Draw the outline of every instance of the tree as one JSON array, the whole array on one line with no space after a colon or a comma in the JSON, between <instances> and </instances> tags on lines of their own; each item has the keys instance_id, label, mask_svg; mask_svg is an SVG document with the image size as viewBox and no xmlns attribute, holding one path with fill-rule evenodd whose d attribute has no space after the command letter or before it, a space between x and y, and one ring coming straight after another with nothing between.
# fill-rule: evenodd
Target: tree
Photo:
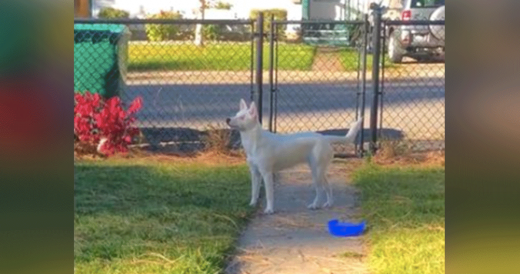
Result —
<instances>
[{"instance_id":1,"label":"tree","mask_svg":"<svg viewBox=\"0 0 520 274\"><path fill-rule=\"evenodd\" d=\"M232 6L231 4L222 1L214 2L214 0L199 0L200 5L199 6L198 12L199 16L198 15L199 19L204 20L205 18L205 10L210 8L219 9L230 10ZM196 27L195 34L194 43L199 46L203 46L204 44L204 26L201 24L197 24Z\"/></svg>"},{"instance_id":2,"label":"tree","mask_svg":"<svg viewBox=\"0 0 520 274\"><path fill-rule=\"evenodd\" d=\"M195 34L195 38L194 43L199 46L203 46L204 45L203 36L203 28L202 24L197 24L196 27ZM205 16L205 9L209 7L208 6L207 0L199 0L200 5L199 8L198 12L199 14L199 19L204 20Z\"/></svg>"}]
</instances>

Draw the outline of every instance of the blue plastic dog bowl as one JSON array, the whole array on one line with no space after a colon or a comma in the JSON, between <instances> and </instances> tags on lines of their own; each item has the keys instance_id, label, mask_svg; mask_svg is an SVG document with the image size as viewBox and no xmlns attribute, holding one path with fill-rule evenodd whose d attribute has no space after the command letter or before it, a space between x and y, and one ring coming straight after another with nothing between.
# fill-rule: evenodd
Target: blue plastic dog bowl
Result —
<instances>
[{"instance_id":1,"label":"blue plastic dog bowl","mask_svg":"<svg viewBox=\"0 0 520 274\"><path fill-rule=\"evenodd\" d=\"M358 224L350 223L341 223L336 219L328 221L328 225L329 233L332 235L340 237L344 237L357 236L362 234L364 230L366 225L365 221L362 222Z\"/></svg>"}]
</instances>

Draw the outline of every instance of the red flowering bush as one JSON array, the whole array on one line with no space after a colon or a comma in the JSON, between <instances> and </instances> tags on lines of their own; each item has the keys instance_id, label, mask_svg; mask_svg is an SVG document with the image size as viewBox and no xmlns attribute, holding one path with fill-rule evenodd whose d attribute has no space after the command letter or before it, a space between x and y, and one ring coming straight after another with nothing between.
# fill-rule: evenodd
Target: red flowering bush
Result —
<instances>
[{"instance_id":1,"label":"red flowering bush","mask_svg":"<svg viewBox=\"0 0 520 274\"><path fill-rule=\"evenodd\" d=\"M136 119L135 115L142 106L142 101L141 97L137 97L130 105L126 111L123 108L121 99L116 96L106 100L96 93L85 92L84 94L76 93L74 97L75 102L74 113L74 131L75 137L79 142L92 147L98 147L98 151L107 155L111 155L117 152L126 152L133 139L138 133L138 129L132 126Z\"/></svg>"}]
</instances>

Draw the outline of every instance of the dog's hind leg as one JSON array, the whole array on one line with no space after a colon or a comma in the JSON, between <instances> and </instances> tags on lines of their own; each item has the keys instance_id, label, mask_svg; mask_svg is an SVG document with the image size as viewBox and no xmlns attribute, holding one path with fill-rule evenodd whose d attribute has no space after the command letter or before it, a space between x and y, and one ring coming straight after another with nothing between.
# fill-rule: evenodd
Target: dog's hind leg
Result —
<instances>
[{"instance_id":1,"label":"dog's hind leg","mask_svg":"<svg viewBox=\"0 0 520 274\"><path fill-rule=\"evenodd\" d=\"M316 168L319 181L320 181L320 185L326 194L327 200L323 205L324 208L333 206L333 197L332 188L328 181L326 172L333 159L333 148L329 145L323 147L322 153L320 155L320 159Z\"/></svg>"},{"instance_id":2,"label":"dog's hind leg","mask_svg":"<svg viewBox=\"0 0 520 274\"><path fill-rule=\"evenodd\" d=\"M333 203L333 197L332 188L329 183L326 176L325 171L324 173L321 180L322 180L323 184L322 186L327 196L327 200L324 204L323 207L332 207Z\"/></svg>"},{"instance_id":3,"label":"dog's hind leg","mask_svg":"<svg viewBox=\"0 0 520 274\"><path fill-rule=\"evenodd\" d=\"M319 174L318 167L316 161L312 158L310 159L309 160L309 166L311 170L312 176L312 183L315 189L316 195L314 201L310 204L308 205L308 209L314 210L319 208L318 204L320 199L322 187L321 186L321 182Z\"/></svg>"}]
</instances>

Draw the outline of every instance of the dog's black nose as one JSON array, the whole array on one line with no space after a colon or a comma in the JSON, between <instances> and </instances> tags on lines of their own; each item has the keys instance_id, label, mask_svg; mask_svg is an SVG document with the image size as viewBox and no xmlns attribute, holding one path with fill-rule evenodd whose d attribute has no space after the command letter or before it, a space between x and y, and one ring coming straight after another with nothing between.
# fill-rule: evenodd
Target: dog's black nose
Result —
<instances>
[{"instance_id":1,"label":"dog's black nose","mask_svg":"<svg viewBox=\"0 0 520 274\"><path fill-rule=\"evenodd\" d=\"M231 119L230 118L226 118L226 123L229 125Z\"/></svg>"}]
</instances>

